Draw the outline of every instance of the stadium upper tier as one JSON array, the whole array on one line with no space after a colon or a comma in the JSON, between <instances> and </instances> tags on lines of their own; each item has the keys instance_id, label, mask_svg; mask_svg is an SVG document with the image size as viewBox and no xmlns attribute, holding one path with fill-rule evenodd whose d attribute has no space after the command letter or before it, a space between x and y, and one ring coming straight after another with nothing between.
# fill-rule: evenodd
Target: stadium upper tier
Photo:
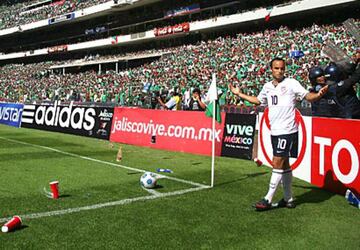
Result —
<instances>
[{"instance_id":1,"label":"stadium upper tier","mask_svg":"<svg viewBox=\"0 0 360 250\"><path fill-rule=\"evenodd\" d=\"M16 62L20 63L27 62L32 58L36 61L44 56L49 56L48 60L58 60L54 54L63 54L69 58L71 54L80 53L85 50L108 49L116 47L125 47L138 43L148 43L164 39L171 39L176 36L195 36L200 33L207 33L212 30L229 29L233 26L251 27L250 23L255 27L267 24L263 19L271 12L272 19L276 22L287 16L293 18L292 23L297 22L296 16L301 16L308 24L313 18L307 21L306 15L308 16L315 11L325 16L328 11L337 11L337 13L344 13L360 7L354 0L319 0L311 2L310 0L301 0L303 1L288 2L277 5L272 8L256 8L249 11L240 12L233 4L217 5L210 8L198 9L197 13L186 16L179 15L175 18L165 18L162 10L157 14L163 17L161 18L135 24L130 21L131 25L125 25L124 18L131 19L129 15L121 15L121 10L118 15L102 17L72 23L71 19L62 21L54 26L50 25L48 29L53 30L49 32L41 29L26 30L29 25L3 30L5 33L14 29L21 29L21 33L17 30L14 34L2 37L2 45L0 49L0 63ZM138 13L145 13L149 6L138 8L133 6L132 11L123 11L128 14L135 13L139 18L144 17ZM97 8L113 2L109 2L86 9ZM104 25L110 21L112 26ZM44 20L36 23L48 22ZM49 22L55 18L49 18ZM276 0L282 2L287 0ZM139 0L138 3L145 3ZM72 14L65 14L66 17Z\"/></svg>"},{"instance_id":2,"label":"stadium upper tier","mask_svg":"<svg viewBox=\"0 0 360 250\"><path fill-rule=\"evenodd\" d=\"M219 37L214 40L202 41L194 45L185 45L164 50L156 49L140 52L144 54L167 52L157 60L118 72L111 70L104 72L98 72L94 70L70 74L55 74L51 73L50 67L65 62L46 62L34 64L21 65L10 64L0 68L0 101L16 101L63 100L89 101L100 102L115 102L122 105L137 105L142 106L158 92L169 95L170 90L177 90L183 94L184 99L188 98L190 89L198 86L205 95L209 84L212 73L216 72L218 86L223 89L221 103L238 104L239 100L230 95L227 89L229 83L237 84L243 87L244 93L257 94L260 86L271 78L268 63L275 56L285 58L288 75L300 81L304 86L308 85L307 77L309 68L315 65L323 65L328 63L328 59L321 54L321 49L328 38L334 42L351 56L356 50L354 40L345 30L341 24L325 25L314 25L309 27L293 30L283 26L274 30L267 29L262 32L252 33L240 33L233 37L229 36ZM142 91L147 82L151 84L150 91L146 93ZM139 55L139 51L125 55L129 57ZM109 59L119 55L105 57ZM301 51L301 53L290 53L296 51ZM355 21L359 26L359 20ZM102 60L99 56L96 60Z\"/></svg>"},{"instance_id":3,"label":"stadium upper tier","mask_svg":"<svg viewBox=\"0 0 360 250\"><path fill-rule=\"evenodd\" d=\"M31 24L23 25L16 20L10 24L17 27L0 30L0 36L2 39L2 45L0 48L0 53L5 54L12 58L9 54L18 52L23 53L30 51L26 56L32 56L42 52L36 50L42 49L64 44L69 45L69 51L76 49L79 43L108 38L109 42L112 36L133 36L139 33L145 32L150 32L156 28L162 28L177 25L183 23L189 23L238 14L261 9L265 10L266 5L264 0L253 3L249 0L242 1L214 0L205 0L172 1L150 0L146 1L136 0L132 1L124 0L120 0L118 6L114 1L110 1L104 4L100 4L89 8L78 10L79 6L71 5L72 8L66 8L66 2L64 2L64 7L68 12L62 15L55 15L51 12L48 13L46 18L38 22L32 22L30 19ZM296 2L291 0L275 0L272 4L282 4ZM28 15L32 18L37 18L35 9ZM56 8L60 5L50 5L51 8ZM219 20L216 25L220 25L224 22ZM240 18L233 16L234 22ZM105 46L104 41L97 44ZM10 13L15 12L5 10L11 17ZM47 11L47 7L38 11ZM259 12L259 17L266 14ZM128 2L129 4L120 4L120 2ZM197 4L182 6L195 2ZM78 11L72 11L74 6ZM331 0L336 2L345 0ZM150 38L147 35L144 39ZM89 42L87 46L92 46ZM126 40L121 39L122 43ZM23 14L20 16L26 18ZM48 0L44 2L52 2Z\"/></svg>"},{"instance_id":4,"label":"stadium upper tier","mask_svg":"<svg viewBox=\"0 0 360 250\"><path fill-rule=\"evenodd\" d=\"M43 1L36 0L32 1L24 2L13 5L6 5L9 3L5 1L0 2L0 11L1 15L0 22L0 30L12 27L26 24L56 16L82 9L110 1L108 0L52 0Z\"/></svg>"}]
</instances>

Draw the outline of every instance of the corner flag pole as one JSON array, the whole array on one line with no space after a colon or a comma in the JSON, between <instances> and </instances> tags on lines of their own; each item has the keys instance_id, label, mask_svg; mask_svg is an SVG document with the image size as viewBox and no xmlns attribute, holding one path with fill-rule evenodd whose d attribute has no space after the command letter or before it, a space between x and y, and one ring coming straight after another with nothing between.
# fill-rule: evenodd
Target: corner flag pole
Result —
<instances>
[{"instance_id":1,"label":"corner flag pole","mask_svg":"<svg viewBox=\"0 0 360 250\"><path fill-rule=\"evenodd\" d=\"M218 96L217 95L216 78L216 74L214 72L212 75L212 80L209 88L207 97L210 102L206 110L206 115L208 116L212 116L212 134L211 132L212 138L211 137L212 142L212 146L211 173L211 184L210 188L214 186L214 177L215 151L215 140L216 136L215 129L215 121L217 112L216 108L217 103L216 102ZM212 106L212 111L211 113L210 106Z\"/></svg>"},{"instance_id":2,"label":"corner flag pole","mask_svg":"<svg viewBox=\"0 0 360 250\"><path fill-rule=\"evenodd\" d=\"M214 181L215 169L214 170L215 164L215 129L216 109L217 92L216 81L216 75L214 72L212 75L212 81L209 90L209 96L212 103L212 151L211 170L211 187L215 186L214 185Z\"/></svg>"},{"instance_id":3,"label":"corner flag pole","mask_svg":"<svg viewBox=\"0 0 360 250\"><path fill-rule=\"evenodd\" d=\"M214 173L215 155L215 125L216 107L216 100L213 100L213 107L212 124L212 152L211 169L211 187L215 186L214 185Z\"/></svg>"}]
</instances>

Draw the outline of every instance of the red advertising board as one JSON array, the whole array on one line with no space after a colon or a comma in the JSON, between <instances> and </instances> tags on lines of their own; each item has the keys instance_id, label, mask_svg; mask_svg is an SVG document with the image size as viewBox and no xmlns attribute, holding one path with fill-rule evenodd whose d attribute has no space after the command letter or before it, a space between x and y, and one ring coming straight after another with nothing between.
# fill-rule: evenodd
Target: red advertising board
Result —
<instances>
[{"instance_id":1,"label":"red advertising board","mask_svg":"<svg viewBox=\"0 0 360 250\"><path fill-rule=\"evenodd\" d=\"M354 193L360 194L360 135L360 121L358 120L312 117L303 117L298 113L296 120L299 125L299 150L298 158L291 158L290 163L293 170L294 176L317 186L337 193L344 194L347 189L351 189ZM271 165L272 153L272 148L270 138L270 130L267 121L267 112L260 114L259 125L259 139L258 158L269 166Z\"/></svg>"},{"instance_id":2,"label":"red advertising board","mask_svg":"<svg viewBox=\"0 0 360 250\"><path fill-rule=\"evenodd\" d=\"M60 45L56 46L50 47L48 49L48 53L64 52L67 51L68 47L68 45Z\"/></svg>"},{"instance_id":3,"label":"red advertising board","mask_svg":"<svg viewBox=\"0 0 360 250\"><path fill-rule=\"evenodd\" d=\"M212 131L212 119L205 116L205 112L177 111L149 110L133 108L115 108L110 138L110 141L168 150L207 155L211 155ZM221 145L225 116L223 112L222 117L222 124L216 123L215 135L216 149L216 155L220 157L221 151Z\"/></svg>"},{"instance_id":4,"label":"red advertising board","mask_svg":"<svg viewBox=\"0 0 360 250\"><path fill-rule=\"evenodd\" d=\"M186 22L185 23L177 24L173 26L168 26L159 28L155 28L154 31L154 35L157 36L161 36L168 35L185 32L189 32L190 30L190 23Z\"/></svg>"},{"instance_id":5,"label":"red advertising board","mask_svg":"<svg viewBox=\"0 0 360 250\"><path fill-rule=\"evenodd\" d=\"M314 117L312 123L312 153L313 151L311 162L311 183L335 192L344 193L348 187L360 194L360 179L359 168L360 146L360 121L356 120L329 119L323 118L318 118Z\"/></svg>"}]
</instances>

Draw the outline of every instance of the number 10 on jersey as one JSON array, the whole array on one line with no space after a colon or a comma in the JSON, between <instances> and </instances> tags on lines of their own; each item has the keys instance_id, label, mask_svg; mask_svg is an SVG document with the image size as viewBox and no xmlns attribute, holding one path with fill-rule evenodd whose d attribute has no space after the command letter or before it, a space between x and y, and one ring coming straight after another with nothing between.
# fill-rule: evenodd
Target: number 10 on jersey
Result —
<instances>
[{"instance_id":1,"label":"number 10 on jersey","mask_svg":"<svg viewBox=\"0 0 360 250\"><path fill-rule=\"evenodd\" d=\"M272 105L277 105L278 103L278 96L277 95L273 95L272 97L271 95Z\"/></svg>"}]
</instances>

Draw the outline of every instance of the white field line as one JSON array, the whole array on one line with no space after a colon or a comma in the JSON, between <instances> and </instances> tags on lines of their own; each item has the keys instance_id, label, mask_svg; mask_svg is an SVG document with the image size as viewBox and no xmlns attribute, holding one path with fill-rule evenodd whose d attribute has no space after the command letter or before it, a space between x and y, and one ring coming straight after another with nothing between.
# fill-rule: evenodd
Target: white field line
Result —
<instances>
[{"instance_id":1,"label":"white field line","mask_svg":"<svg viewBox=\"0 0 360 250\"><path fill-rule=\"evenodd\" d=\"M151 194L152 195L157 196L161 195L161 193L153 189L148 189L146 188L141 185L140 185L143 190Z\"/></svg>"},{"instance_id":2,"label":"white field line","mask_svg":"<svg viewBox=\"0 0 360 250\"><path fill-rule=\"evenodd\" d=\"M197 187L165 193L161 193L154 190L146 190L152 195L148 196L144 196L133 198L124 199L116 201L96 204L87 206L53 211L35 213L31 214L19 215L23 219L34 219L38 218L55 216L74 213L82 211L92 210L107 207L117 206L129 204L134 202L150 200L186 194L187 193L199 191L210 188L210 186L173 177L157 174L161 178L165 178L176 181L192 185ZM138 172L146 172L146 170L139 169L125 166L92 158L79 155L59 150L54 148L28 143L21 141L0 137L1 139L12 142L25 145L36 147L52 151L66 155L100 163ZM6 222L12 218L10 217L6 217L4 218L0 218L0 223Z\"/></svg>"},{"instance_id":3,"label":"white field line","mask_svg":"<svg viewBox=\"0 0 360 250\"><path fill-rule=\"evenodd\" d=\"M133 198L124 199L110 202L102 203L86 206L74 208L44 212L35 213L31 214L19 215L22 219L35 219L39 218L56 216L75 213L83 211L93 210L108 207L125 205L140 201L153 200L168 197L182 195L187 193L199 191L205 189L210 188L208 185L203 187L197 187L181 190L165 193L161 193L157 192L158 194L156 195L144 196ZM0 218L0 223L6 222L13 217L6 217L4 218Z\"/></svg>"},{"instance_id":4,"label":"white field line","mask_svg":"<svg viewBox=\"0 0 360 250\"><path fill-rule=\"evenodd\" d=\"M36 147L44 149L62 154L91 161L96 162L103 164L117 167L141 173L146 172L148 171L146 170L135 168L130 167L105 161L76 154L63 151L53 148L45 146L34 144L16 140L3 137L0 136L0 139L20 144ZM194 186L201 187L208 187L208 185L206 185L199 183L191 181L173 177L160 174L155 174L160 178L164 178L187 184Z\"/></svg>"}]
</instances>

